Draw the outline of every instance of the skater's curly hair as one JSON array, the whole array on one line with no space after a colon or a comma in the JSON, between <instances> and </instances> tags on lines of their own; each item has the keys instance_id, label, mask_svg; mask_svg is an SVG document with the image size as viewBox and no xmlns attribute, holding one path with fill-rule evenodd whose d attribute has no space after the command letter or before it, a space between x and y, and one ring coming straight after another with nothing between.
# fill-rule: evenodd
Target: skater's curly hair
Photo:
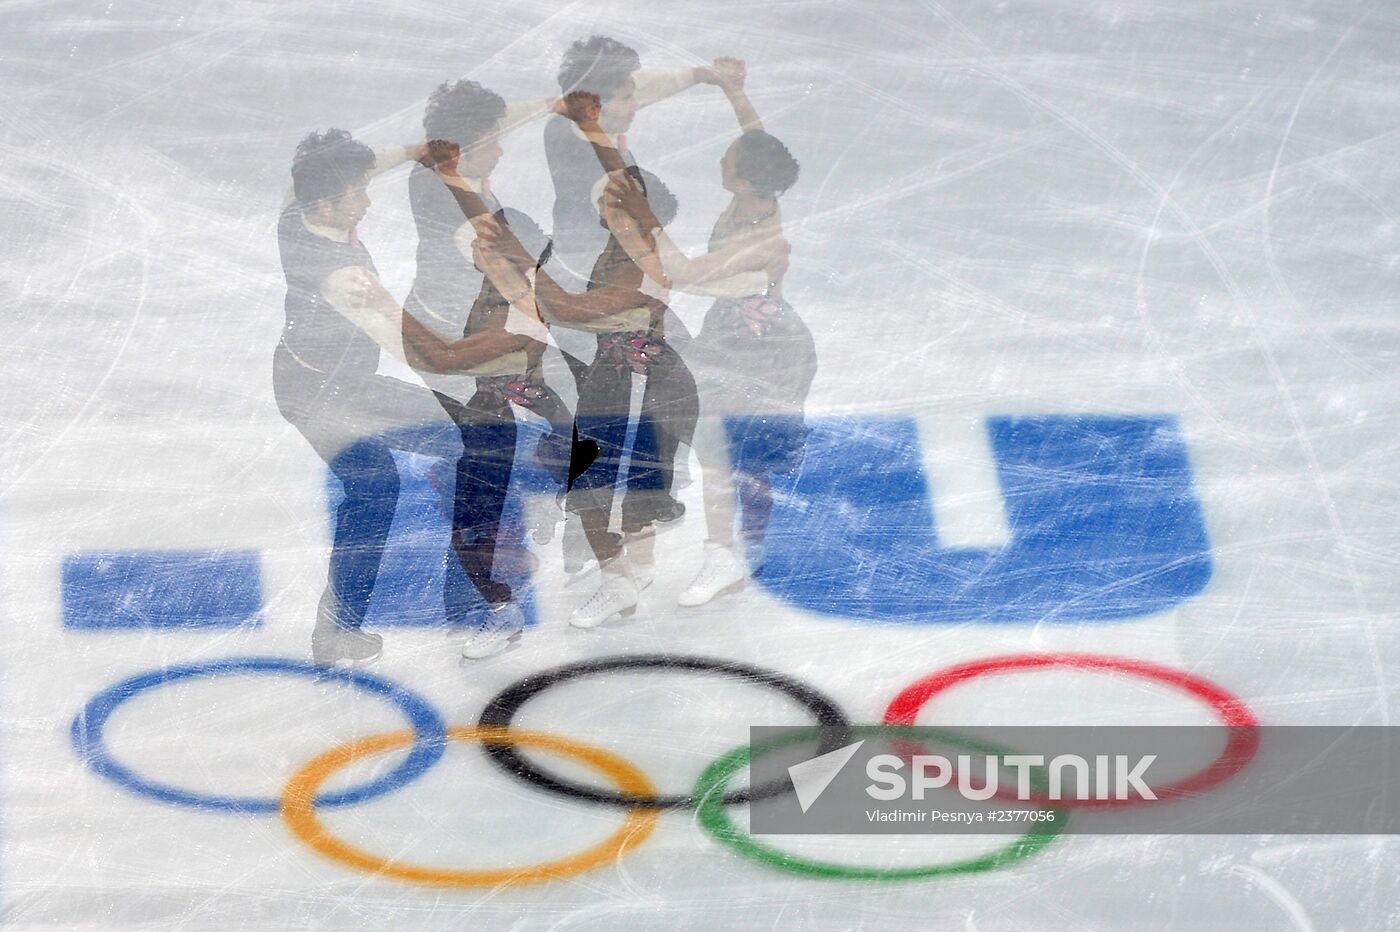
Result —
<instances>
[{"instance_id":1,"label":"skater's curly hair","mask_svg":"<svg viewBox=\"0 0 1400 932\"><path fill-rule=\"evenodd\" d=\"M357 141L345 130L331 129L322 133L313 132L304 137L298 145L292 167L293 189L297 202L302 205L309 205L324 199L337 197L362 180L375 165L375 155L370 148Z\"/></svg>"},{"instance_id":2,"label":"skater's curly hair","mask_svg":"<svg viewBox=\"0 0 1400 932\"><path fill-rule=\"evenodd\" d=\"M674 219L678 211L678 202L674 194L664 182L651 172L633 167L628 171L632 179L640 179L643 184L648 204L656 220L664 226L668 226ZM600 217L600 224L606 227L606 221Z\"/></svg>"},{"instance_id":3,"label":"skater's curly hair","mask_svg":"<svg viewBox=\"0 0 1400 932\"><path fill-rule=\"evenodd\" d=\"M512 207L504 207L498 216L502 216L511 231L529 255L537 259L542 256L550 241L548 236L536 222L526 214Z\"/></svg>"},{"instance_id":4,"label":"skater's curly hair","mask_svg":"<svg viewBox=\"0 0 1400 932\"><path fill-rule=\"evenodd\" d=\"M558 83L563 95L580 89L597 94L605 100L640 68L640 58L635 50L609 37L594 35L587 39L575 41L565 53L558 75Z\"/></svg>"},{"instance_id":5,"label":"skater's curly hair","mask_svg":"<svg viewBox=\"0 0 1400 932\"><path fill-rule=\"evenodd\" d=\"M506 112L506 102L497 94L474 81L460 80L452 84L442 83L430 95L423 120L426 137L431 140L443 139L465 147L471 146L497 125Z\"/></svg>"},{"instance_id":6,"label":"skater's curly hair","mask_svg":"<svg viewBox=\"0 0 1400 932\"><path fill-rule=\"evenodd\" d=\"M648 204L658 222L665 226L669 225L675 217L678 211L678 202L674 194L661 179L649 171L641 170L644 185Z\"/></svg>"},{"instance_id":7,"label":"skater's curly hair","mask_svg":"<svg viewBox=\"0 0 1400 932\"><path fill-rule=\"evenodd\" d=\"M762 130L749 130L742 134L736 154L735 171L738 177L746 181L762 196L779 196L796 182L801 167L786 146L774 136Z\"/></svg>"}]
</instances>

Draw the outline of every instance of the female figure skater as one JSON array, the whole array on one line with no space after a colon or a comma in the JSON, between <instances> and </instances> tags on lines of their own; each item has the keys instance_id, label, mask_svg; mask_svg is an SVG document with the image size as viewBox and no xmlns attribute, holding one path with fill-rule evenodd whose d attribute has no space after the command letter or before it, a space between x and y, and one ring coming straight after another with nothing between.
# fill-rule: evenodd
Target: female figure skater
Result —
<instances>
[{"instance_id":1,"label":"female figure skater","mask_svg":"<svg viewBox=\"0 0 1400 932\"><path fill-rule=\"evenodd\" d=\"M632 319L625 313L593 323L600 332L594 361L580 381L579 432L597 441L600 455L574 486L570 507L580 514L588 540L602 567L603 580L595 594L572 614L572 625L591 628L618 614L634 612L640 591L650 580L656 524L679 517L680 505L670 496L677 445L691 439L698 410L695 382L684 362L666 340L665 305L671 283L658 263L656 237L675 212L675 200L658 180L625 163L614 142L600 127L598 97L579 91L566 97L566 108L612 183L626 188L646 222L644 230L631 214L601 197L602 224L609 238L591 273L588 294L604 286L653 297L656 309L644 318ZM645 378L645 392L628 463L627 490L622 503L622 538L609 530L613 491L624 452L632 381L637 377ZM757 255L745 242L742 249L720 251L685 267L687 280L706 281L764 264L768 257ZM544 308L560 297L544 279L538 279Z\"/></svg>"},{"instance_id":2,"label":"female figure skater","mask_svg":"<svg viewBox=\"0 0 1400 932\"><path fill-rule=\"evenodd\" d=\"M713 227L707 256L692 260L684 256L662 231L655 237L661 272L680 287L722 295L710 309L687 357L697 374L703 415L697 430L695 449L700 460L707 533L702 566L677 601L691 608L743 587L749 572L735 546L736 515L750 565L762 567L762 548L772 510L772 476L792 474L802 462L807 431L802 410L818 365L811 331L781 296L787 251L778 199L798 178L798 165L784 145L766 131L743 89L745 74L742 62L721 60L715 67L743 131L720 160L721 183L733 197ZM744 250L770 257L765 278L743 275L704 284L717 273L709 260ZM615 206L630 213L645 213L636 191L614 181L605 192Z\"/></svg>"}]
</instances>

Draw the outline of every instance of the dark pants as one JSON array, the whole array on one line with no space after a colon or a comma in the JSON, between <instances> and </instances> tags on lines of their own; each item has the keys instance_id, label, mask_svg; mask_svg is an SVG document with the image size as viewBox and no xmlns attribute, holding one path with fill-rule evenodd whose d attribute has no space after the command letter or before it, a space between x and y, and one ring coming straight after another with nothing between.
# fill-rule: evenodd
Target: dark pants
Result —
<instances>
[{"instance_id":1,"label":"dark pants","mask_svg":"<svg viewBox=\"0 0 1400 932\"><path fill-rule=\"evenodd\" d=\"M462 444L462 453L457 462L452 512L452 547L467 577L486 602L493 606L505 603L513 597L510 585L492 578L501 520L509 491L517 438L517 423L509 402L496 392L479 391L464 405L442 394L437 396L458 427ZM466 610L462 596L449 585L444 594L448 623L458 620Z\"/></svg>"},{"instance_id":2,"label":"dark pants","mask_svg":"<svg viewBox=\"0 0 1400 932\"><path fill-rule=\"evenodd\" d=\"M644 528L669 507L678 444L691 441L698 413L695 381L679 355L661 338L652 338L643 401L631 448L622 507L623 528L630 530ZM639 377L629 365L618 341L600 339L599 352L581 381L577 415L578 435L597 444L597 459L573 482L569 508L580 514L596 556L603 561L615 556L621 547L619 538L607 530L617 484L626 450L633 379Z\"/></svg>"},{"instance_id":3,"label":"dark pants","mask_svg":"<svg viewBox=\"0 0 1400 932\"><path fill-rule=\"evenodd\" d=\"M389 446L376 438L354 443L331 461L330 468L343 487L344 495L337 511L329 577L338 605L337 619L342 627L357 629L362 625L370 602L396 506L399 490L399 474Z\"/></svg>"},{"instance_id":4,"label":"dark pants","mask_svg":"<svg viewBox=\"0 0 1400 932\"><path fill-rule=\"evenodd\" d=\"M450 426L430 394L417 386L373 374L334 380L297 362L282 345L274 355L273 380L275 397L281 414L296 428L330 468L345 492L337 511L328 583L336 602L336 620L343 628L358 629L363 623L377 578L399 495L399 476L391 451L397 449L441 457L457 455L458 448Z\"/></svg>"}]
</instances>

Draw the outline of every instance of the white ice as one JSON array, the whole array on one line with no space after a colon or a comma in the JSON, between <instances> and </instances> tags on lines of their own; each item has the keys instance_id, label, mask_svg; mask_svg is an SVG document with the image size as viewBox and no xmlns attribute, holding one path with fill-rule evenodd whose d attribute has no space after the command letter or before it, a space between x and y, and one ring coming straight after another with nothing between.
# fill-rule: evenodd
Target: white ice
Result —
<instances>
[{"instance_id":1,"label":"white ice","mask_svg":"<svg viewBox=\"0 0 1400 932\"><path fill-rule=\"evenodd\" d=\"M580 633L564 623L588 584L564 587L557 549L542 549L541 623L509 654L466 668L440 631L389 628L376 672L420 691L454 724L472 724L491 695L528 672L586 657L641 652L689 653L758 663L811 681L867 722L908 682L948 664L1004 652L1074 650L1136 657L1190 670L1240 695L1265 724L1393 724L1400 713L1400 404L1400 251L1400 20L1393 5L1334 2L788 2L508 3L7 1L0 5L0 338L10 349L0 373L0 618L0 917L15 927L634 929L1376 929L1400 927L1400 852L1393 839L1354 837L1069 837L1011 870L903 885L821 881L765 869L718 845L685 814L663 814L653 838L618 861L555 884L460 891L409 886L328 862L297 843L279 819L181 810L119 791L75 756L68 725L92 694L129 675L192 659L248 655L305 657L328 554L324 467L273 406L270 357L283 321L274 223L295 143L309 129L342 126L376 146L415 139L425 97L439 81L469 75L514 98L546 94L566 44L593 31L617 36L656 67L744 57L757 106L804 167L784 206L794 251L786 293L816 334L821 367L808 411L917 417L946 546L998 546L1009 534L981 430L989 414L1172 413L1181 421L1212 546L1213 576L1204 592L1170 612L1110 623L889 625L809 616L754 588L696 611L673 607L701 555L698 483L684 492L691 518L659 540L659 575L635 621ZM304 761L348 739L401 725L376 699L264 676L173 688L130 703L109 726L113 751L142 774L206 791L273 794ZM502 776L457 744L423 781L379 801L326 816L336 830L384 854L445 866L486 867L558 857L612 833L619 816L543 795ZM757 688L654 675L578 683L532 705L520 724L603 745L635 763L667 791L686 791L708 761L746 740L748 725L801 722L803 713ZM60 564L72 552L144 548L251 549L262 555L262 627L211 633L75 633L61 627ZM1173 695L1101 676L1042 673L965 686L929 708L921 722L1198 722L1202 711ZM640 116L631 136L682 204L674 238L697 250L722 205L717 163L734 130L722 97L700 88ZM362 234L396 295L412 281L414 234L401 175L377 183ZM509 203L548 219L551 193L537 129L510 139L494 188ZM938 860L938 846L858 838L834 854L855 863ZM706 303L690 297L676 310L697 325Z\"/></svg>"}]
</instances>

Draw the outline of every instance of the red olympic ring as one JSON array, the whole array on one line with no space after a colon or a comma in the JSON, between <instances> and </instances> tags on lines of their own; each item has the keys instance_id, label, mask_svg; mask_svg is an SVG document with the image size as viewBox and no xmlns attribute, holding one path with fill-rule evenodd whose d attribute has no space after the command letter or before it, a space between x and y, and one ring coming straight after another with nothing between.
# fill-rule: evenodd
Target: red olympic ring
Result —
<instances>
[{"instance_id":1,"label":"red olympic ring","mask_svg":"<svg viewBox=\"0 0 1400 932\"><path fill-rule=\"evenodd\" d=\"M1254 757L1259 747L1258 721L1240 699L1203 678L1155 664L1123 658L1077 653L1007 655L969 662L931 674L903 690L888 706L883 722L893 725L914 725L919 711L934 697L957 685L983 676L1055 667L1126 673L1182 691L1212 708L1228 731L1226 747L1209 767L1176 783L1152 788L1158 799L1056 800L1036 796L1022 801L998 791L997 798L1014 800L1028 805L1067 808L1112 808L1167 801L1198 793L1224 782L1241 772Z\"/></svg>"}]
</instances>

